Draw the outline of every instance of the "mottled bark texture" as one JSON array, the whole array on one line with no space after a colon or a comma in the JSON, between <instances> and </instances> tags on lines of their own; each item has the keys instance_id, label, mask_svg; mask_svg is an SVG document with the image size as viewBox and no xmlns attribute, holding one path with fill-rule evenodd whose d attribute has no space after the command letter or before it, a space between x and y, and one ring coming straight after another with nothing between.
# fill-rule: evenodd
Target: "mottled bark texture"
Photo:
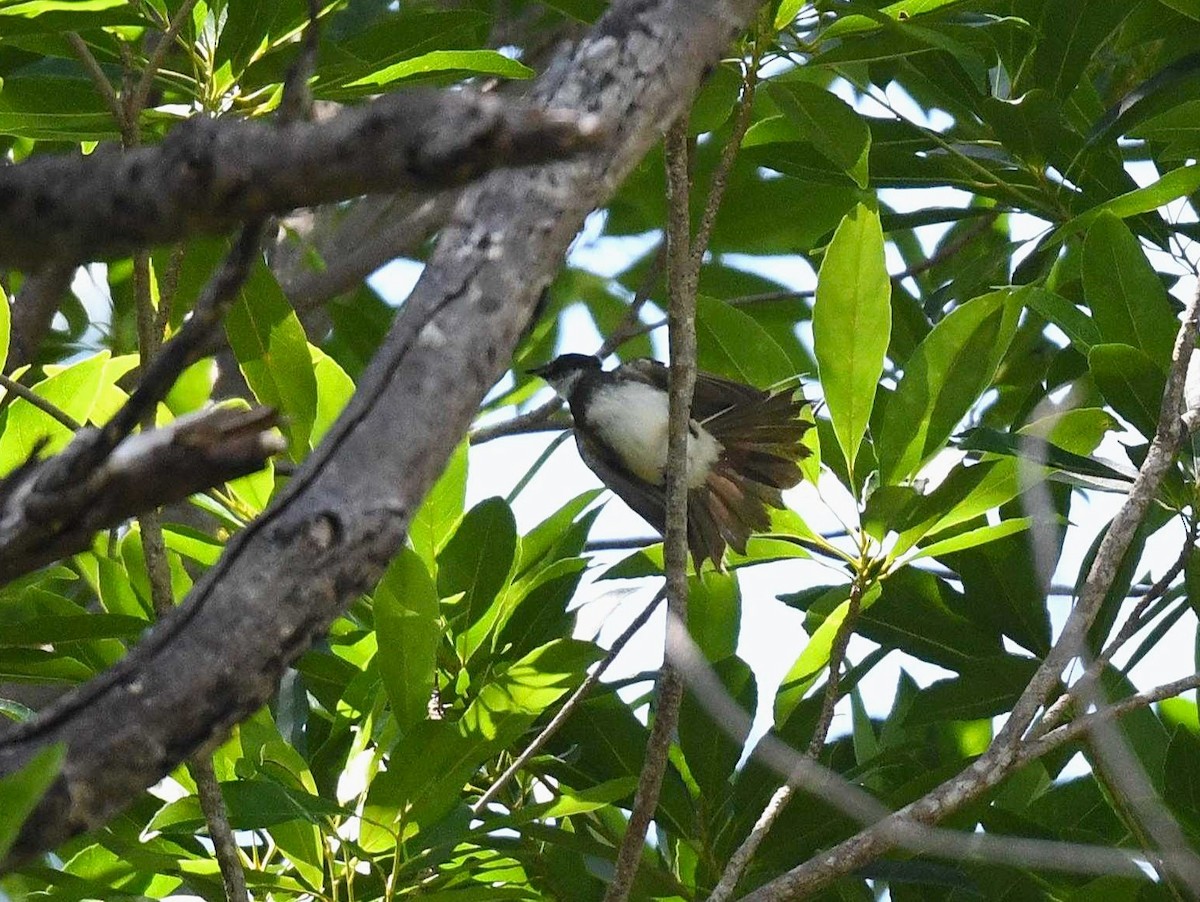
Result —
<instances>
[{"instance_id":1,"label":"mottled bark texture","mask_svg":"<svg viewBox=\"0 0 1200 902\"><path fill-rule=\"evenodd\" d=\"M195 117L178 126L161 145L125 149L104 145L88 156L51 156L0 169L0 265L30 270L128 254L136 249L206 233L223 233L249 218L406 187L460 184L505 163L545 161L599 137L594 121L568 113L532 108L522 102L467 92L403 92L345 110L326 121L280 123Z\"/></svg>"},{"instance_id":2,"label":"mottled bark texture","mask_svg":"<svg viewBox=\"0 0 1200 902\"><path fill-rule=\"evenodd\" d=\"M84 481L63 492L44 493L38 487L46 462L32 459L0 483L0 585L63 557L88 549L94 534L138 514L185 498L194 493L262 469L268 459L285 448L284 438L272 429L277 420L273 411L263 408L244 410L216 407L176 419L164 427L128 436Z\"/></svg>"},{"instance_id":3,"label":"mottled bark texture","mask_svg":"<svg viewBox=\"0 0 1200 902\"><path fill-rule=\"evenodd\" d=\"M533 98L541 107L595 114L607 137L603 147L570 161L496 174L465 192L422 277L342 416L270 510L234 540L180 608L162 620L122 663L0 739L0 775L13 772L47 743L64 742L69 750L64 771L24 829L9 863L52 847L75 832L99 826L184 758L223 740L229 729L272 697L282 672L356 595L372 586L403 541L409 518L463 437L485 393L508 365L514 347L587 213L607 198L694 95L702 76L752 18L758 0L618 0L592 31L536 84Z\"/></svg>"}]
</instances>

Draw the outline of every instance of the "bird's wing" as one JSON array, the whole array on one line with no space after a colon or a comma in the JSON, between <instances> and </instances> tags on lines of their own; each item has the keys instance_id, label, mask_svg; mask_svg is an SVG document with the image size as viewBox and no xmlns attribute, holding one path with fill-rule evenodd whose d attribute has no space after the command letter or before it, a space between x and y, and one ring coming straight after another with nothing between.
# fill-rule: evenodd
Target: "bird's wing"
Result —
<instances>
[{"instance_id":1,"label":"bird's wing","mask_svg":"<svg viewBox=\"0 0 1200 902\"><path fill-rule=\"evenodd\" d=\"M702 421L735 405L763 401L769 394L751 386L705 372L697 372L691 418ZM621 372L666 392L668 388L668 368L659 361L648 358L638 358L623 365Z\"/></svg>"}]
</instances>

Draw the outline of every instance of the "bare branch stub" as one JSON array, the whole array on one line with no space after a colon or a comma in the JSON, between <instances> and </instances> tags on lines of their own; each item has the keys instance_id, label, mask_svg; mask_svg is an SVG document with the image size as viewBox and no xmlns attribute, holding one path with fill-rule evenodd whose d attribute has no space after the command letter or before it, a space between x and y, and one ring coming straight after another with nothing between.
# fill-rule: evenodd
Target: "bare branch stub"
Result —
<instances>
[{"instance_id":1,"label":"bare branch stub","mask_svg":"<svg viewBox=\"0 0 1200 902\"><path fill-rule=\"evenodd\" d=\"M283 449L283 438L273 431L277 416L269 409L240 410L217 407L182 417L166 426L127 438L84 482L51 493L39 492L38 483L47 462L32 459L0 483L0 584L87 547L93 534L137 514L184 498L196 492L261 469L269 458Z\"/></svg>"},{"instance_id":2,"label":"bare branch stub","mask_svg":"<svg viewBox=\"0 0 1200 902\"><path fill-rule=\"evenodd\" d=\"M323 123L191 119L174 129L161 145L124 150L102 146L90 155L39 157L0 170L0 264L24 269L113 257L195 235L222 233L256 217L413 186L440 186L464 183L494 168L556 160L597 144L603 136L593 115L543 109L499 96L457 92L416 91L394 94L344 111Z\"/></svg>"}]
</instances>

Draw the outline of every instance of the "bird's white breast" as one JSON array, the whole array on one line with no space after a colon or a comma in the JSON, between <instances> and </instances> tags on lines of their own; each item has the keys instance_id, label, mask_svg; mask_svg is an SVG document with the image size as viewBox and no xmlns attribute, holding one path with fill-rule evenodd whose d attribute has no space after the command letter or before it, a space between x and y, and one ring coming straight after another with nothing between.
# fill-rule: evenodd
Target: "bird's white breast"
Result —
<instances>
[{"instance_id":1,"label":"bird's white breast","mask_svg":"<svg viewBox=\"0 0 1200 902\"><path fill-rule=\"evenodd\" d=\"M628 470L642 480L657 485L664 483L668 436L668 398L665 392L636 381L600 387L593 395L587 409L587 424L619 454ZM693 421L693 434L688 437L688 483L693 489L703 484L710 469L720 458L722 446L713 436Z\"/></svg>"}]
</instances>

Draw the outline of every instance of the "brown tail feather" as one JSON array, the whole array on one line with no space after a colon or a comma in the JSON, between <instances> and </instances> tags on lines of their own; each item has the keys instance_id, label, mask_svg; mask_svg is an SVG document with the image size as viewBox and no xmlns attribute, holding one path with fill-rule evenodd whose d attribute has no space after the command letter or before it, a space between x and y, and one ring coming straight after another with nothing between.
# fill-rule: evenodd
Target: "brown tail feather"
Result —
<instances>
[{"instance_id":1,"label":"brown tail feather","mask_svg":"<svg viewBox=\"0 0 1200 902\"><path fill-rule=\"evenodd\" d=\"M710 506L711 493L706 485L689 492L688 513L688 544L695 568L699 571L703 562L707 558L712 561L717 570L723 569L723 558L726 542Z\"/></svg>"},{"instance_id":2,"label":"brown tail feather","mask_svg":"<svg viewBox=\"0 0 1200 902\"><path fill-rule=\"evenodd\" d=\"M799 420L805 401L792 391L751 397L706 418L703 425L723 446L721 458L712 469L703 485L692 490L689 496L688 543L697 570L706 558L712 561L718 570L722 569L724 551L727 545L744 555L749 537L770 527L769 508L783 508L782 490L796 485L803 476L797 462L808 453L801 443L811 424Z\"/></svg>"}]
</instances>

